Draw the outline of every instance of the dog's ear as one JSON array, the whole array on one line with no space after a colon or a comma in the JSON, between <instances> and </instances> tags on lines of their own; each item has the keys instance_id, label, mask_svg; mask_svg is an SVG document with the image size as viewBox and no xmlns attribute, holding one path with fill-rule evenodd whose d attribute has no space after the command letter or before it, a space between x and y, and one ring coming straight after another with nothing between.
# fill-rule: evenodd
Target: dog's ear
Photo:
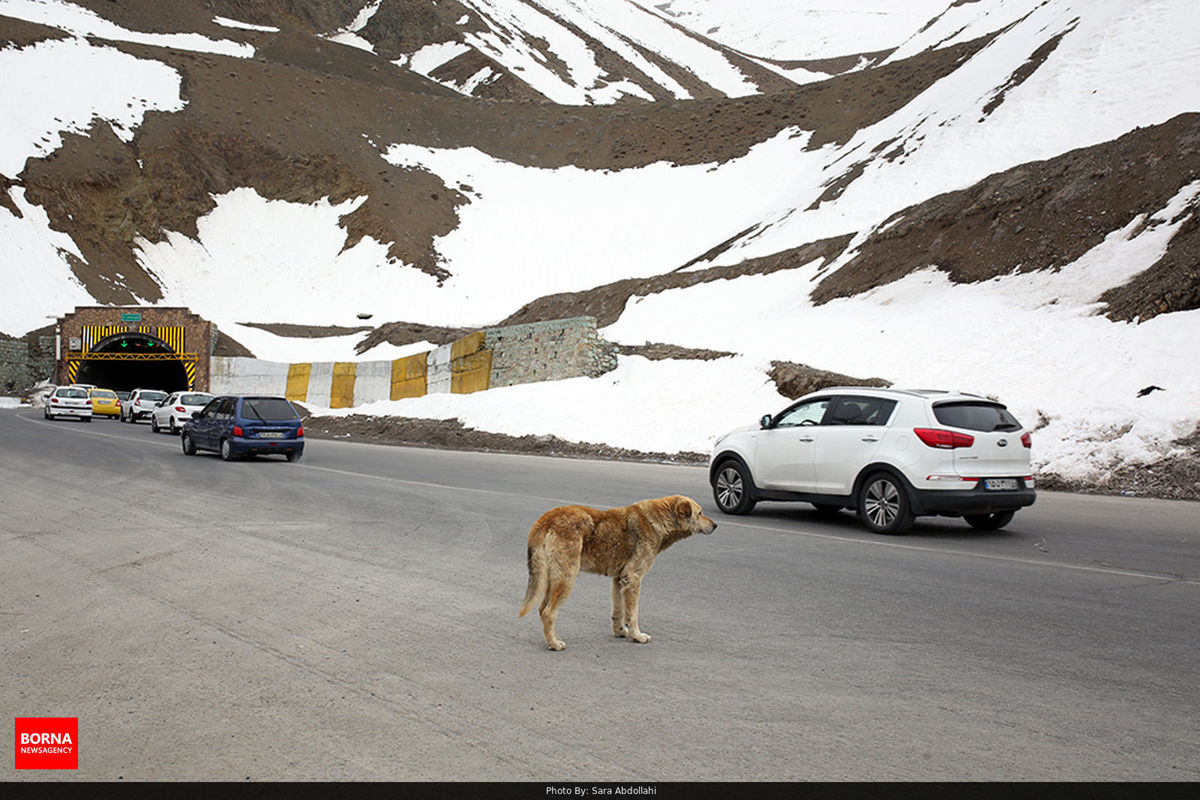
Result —
<instances>
[{"instance_id":1,"label":"dog's ear","mask_svg":"<svg viewBox=\"0 0 1200 800\"><path fill-rule=\"evenodd\" d=\"M676 496L675 511L678 518L685 520L690 519L693 515L693 504L689 499L681 496Z\"/></svg>"}]
</instances>

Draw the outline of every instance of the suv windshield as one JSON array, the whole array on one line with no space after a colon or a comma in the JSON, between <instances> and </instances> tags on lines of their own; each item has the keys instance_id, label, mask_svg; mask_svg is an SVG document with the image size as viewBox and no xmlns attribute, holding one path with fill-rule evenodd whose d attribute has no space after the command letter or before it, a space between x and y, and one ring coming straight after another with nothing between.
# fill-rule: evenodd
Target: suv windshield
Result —
<instances>
[{"instance_id":1,"label":"suv windshield","mask_svg":"<svg viewBox=\"0 0 1200 800\"><path fill-rule=\"evenodd\" d=\"M984 402L953 402L934 405L934 414L939 423L952 427L984 432L999 431L1015 431L1021 429L1021 425L1011 413L1002 405Z\"/></svg>"},{"instance_id":2,"label":"suv windshield","mask_svg":"<svg viewBox=\"0 0 1200 800\"><path fill-rule=\"evenodd\" d=\"M264 420L290 420L299 418L297 412L286 399L278 398L249 398L244 401L243 408L243 415Z\"/></svg>"}]
</instances>

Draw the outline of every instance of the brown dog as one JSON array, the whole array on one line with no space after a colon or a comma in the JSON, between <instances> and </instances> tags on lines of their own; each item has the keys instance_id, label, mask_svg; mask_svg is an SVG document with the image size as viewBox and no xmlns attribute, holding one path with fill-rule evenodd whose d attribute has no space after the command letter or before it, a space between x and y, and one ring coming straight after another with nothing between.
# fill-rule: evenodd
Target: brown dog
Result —
<instances>
[{"instance_id":1,"label":"brown dog","mask_svg":"<svg viewBox=\"0 0 1200 800\"><path fill-rule=\"evenodd\" d=\"M527 591L518 616L523 617L541 597L539 609L548 649L561 651L566 645L555 633L555 623L559 608L568 597L580 570L612 577L612 630L617 637L626 637L636 642L649 642L651 637L640 630L638 624L638 598L641 580L662 550L694 533L711 534L718 525L702 513L701 507L690 498L676 495L603 511L578 505L558 507L547 512L536 521L529 534L527 553L529 576Z\"/></svg>"}]
</instances>

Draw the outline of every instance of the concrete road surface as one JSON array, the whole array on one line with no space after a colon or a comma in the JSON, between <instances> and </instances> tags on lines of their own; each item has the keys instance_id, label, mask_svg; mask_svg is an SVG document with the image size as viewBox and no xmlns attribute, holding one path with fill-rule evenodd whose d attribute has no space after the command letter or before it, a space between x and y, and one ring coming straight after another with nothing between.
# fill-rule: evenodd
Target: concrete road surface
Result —
<instances>
[{"instance_id":1,"label":"concrete road surface","mask_svg":"<svg viewBox=\"0 0 1200 800\"><path fill-rule=\"evenodd\" d=\"M0 410L0 706L9 717L77 717L79 769L63 772L16 770L6 758L6 781L356 780L586 782L720 781L1195 780L1200 777L1200 504L1044 493L1003 532L977 532L956 520L922 520L907 537L871 536L850 513L822 519L806 505L763 505L749 518L716 513L703 468L448 452L312 440L303 463L266 459L227 463L212 455L183 456L175 437L116 422L43 421L36 410ZM558 620L566 651L546 651L536 618L516 618L526 583L525 536L540 513L564 502L609 507L676 492L693 496L721 525L713 536L688 539L663 553L643 584L640 621L654 641L642 646L610 635L608 579L583 574Z\"/></svg>"}]
</instances>

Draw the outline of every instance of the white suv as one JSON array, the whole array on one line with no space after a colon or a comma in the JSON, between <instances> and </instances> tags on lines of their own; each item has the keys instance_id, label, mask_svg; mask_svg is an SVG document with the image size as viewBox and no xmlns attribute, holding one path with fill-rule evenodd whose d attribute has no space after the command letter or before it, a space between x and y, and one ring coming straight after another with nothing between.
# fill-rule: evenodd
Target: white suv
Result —
<instances>
[{"instance_id":1,"label":"white suv","mask_svg":"<svg viewBox=\"0 0 1200 800\"><path fill-rule=\"evenodd\" d=\"M167 392L158 390L138 388L131 391L129 398L122 405L121 422L136 423L141 417L149 417L156 406L167 397Z\"/></svg>"},{"instance_id":2,"label":"white suv","mask_svg":"<svg viewBox=\"0 0 1200 800\"><path fill-rule=\"evenodd\" d=\"M709 463L709 476L717 506L727 514L747 514L763 500L805 501L829 513L844 508L856 509L862 522L875 533L904 534L918 515L962 516L974 528L993 530L1006 526L1017 510L1036 501L1031 466L1031 436L1004 405L977 395L942 391L833 387L804 396L778 414L763 417L759 425L737 429L716 440Z\"/></svg>"}]
</instances>

